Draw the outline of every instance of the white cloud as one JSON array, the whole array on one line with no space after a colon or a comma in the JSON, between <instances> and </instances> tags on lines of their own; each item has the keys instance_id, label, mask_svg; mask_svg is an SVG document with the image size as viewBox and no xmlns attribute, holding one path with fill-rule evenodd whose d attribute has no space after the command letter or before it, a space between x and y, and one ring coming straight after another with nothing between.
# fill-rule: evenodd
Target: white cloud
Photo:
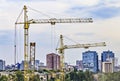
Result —
<instances>
[{"instance_id":1,"label":"white cloud","mask_svg":"<svg viewBox=\"0 0 120 81\"><path fill-rule=\"evenodd\" d=\"M120 24L119 21L120 17L117 17L109 19L99 22L103 24L99 24L99 29L100 27L104 30L98 31L95 32L99 32L100 35L100 33L100 32L104 32L105 33L101 33L101 34L102 35L106 37L110 36L108 37L112 39L110 40L115 39L119 39L120 41L119 37L120 37L118 33L119 33L119 31L120 27L119 29Z\"/></svg>"},{"instance_id":2,"label":"white cloud","mask_svg":"<svg viewBox=\"0 0 120 81\"><path fill-rule=\"evenodd\" d=\"M72 2L75 2L75 4L83 6L93 6L98 4L99 0L91 0L93 1L89 0L83 0L85 1L81 0L76 0Z\"/></svg>"},{"instance_id":3,"label":"white cloud","mask_svg":"<svg viewBox=\"0 0 120 81\"><path fill-rule=\"evenodd\" d=\"M97 5L100 0L91 0L93 1L89 0L58 0L61 2L68 4L72 6L92 6Z\"/></svg>"},{"instance_id":4,"label":"white cloud","mask_svg":"<svg viewBox=\"0 0 120 81\"><path fill-rule=\"evenodd\" d=\"M120 0L105 0L100 2L102 3L106 6L111 7L120 7Z\"/></svg>"}]
</instances>

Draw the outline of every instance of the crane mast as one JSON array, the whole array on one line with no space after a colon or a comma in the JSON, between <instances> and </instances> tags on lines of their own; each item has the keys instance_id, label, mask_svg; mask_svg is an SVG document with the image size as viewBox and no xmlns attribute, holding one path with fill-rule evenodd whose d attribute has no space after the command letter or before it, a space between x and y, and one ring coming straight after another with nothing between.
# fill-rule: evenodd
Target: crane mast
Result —
<instances>
[{"instance_id":1,"label":"crane mast","mask_svg":"<svg viewBox=\"0 0 120 81\"><path fill-rule=\"evenodd\" d=\"M27 7L25 5L23 9L24 9L24 81L29 81L28 73L27 72L29 67L28 66L28 47L29 41L29 37L28 33L29 25L27 21L28 21L27 11Z\"/></svg>"},{"instance_id":2,"label":"crane mast","mask_svg":"<svg viewBox=\"0 0 120 81\"><path fill-rule=\"evenodd\" d=\"M27 12L27 8L25 5L23 9L24 11L24 22L17 22L14 24L24 24L24 79L25 81L29 81L29 74L27 72L29 68L28 65L28 60L29 62L28 58L28 54L29 42L29 25L32 24L49 24L50 22L51 25L55 25L57 23L92 23L93 22L92 18L70 18L58 19L54 18L48 19L34 19L28 20ZM65 55L61 55L61 59L65 58L63 56ZM64 47L62 45L64 44L61 44L61 47ZM64 62L62 61L61 61L62 63ZM64 51L63 49L62 51Z\"/></svg>"}]
</instances>

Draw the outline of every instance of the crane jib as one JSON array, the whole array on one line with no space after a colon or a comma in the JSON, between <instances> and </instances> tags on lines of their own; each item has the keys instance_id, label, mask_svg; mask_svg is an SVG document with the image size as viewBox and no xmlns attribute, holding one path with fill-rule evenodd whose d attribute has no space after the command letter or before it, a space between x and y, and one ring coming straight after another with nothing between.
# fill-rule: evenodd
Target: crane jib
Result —
<instances>
[{"instance_id":1,"label":"crane jib","mask_svg":"<svg viewBox=\"0 0 120 81\"><path fill-rule=\"evenodd\" d=\"M54 18L50 19L32 19L27 21L26 23L31 24L35 24L40 23L38 24L42 23L40 24L49 23L53 24L58 23L92 23L93 22L92 18L73 18L59 19ZM14 24L24 24L26 22L17 22Z\"/></svg>"}]
</instances>

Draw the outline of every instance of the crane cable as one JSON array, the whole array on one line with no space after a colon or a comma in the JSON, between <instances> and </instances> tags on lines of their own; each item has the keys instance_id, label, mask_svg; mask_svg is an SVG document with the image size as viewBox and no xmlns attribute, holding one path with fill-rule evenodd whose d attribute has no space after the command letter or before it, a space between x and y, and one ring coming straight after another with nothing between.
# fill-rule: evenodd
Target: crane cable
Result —
<instances>
[{"instance_id":1,"label":"crane cable","mask_svg":"<svg viewBox=\"0 0 120 81\"><path fill-rule=\"evenodd\" d=\"M78 44L80 43L64 35L65 38L77 44Z\"/></svg>"},{"instance_id":2,"label":"crane cable","mask_svg":"<svg viewBox=\"0 0 120 81\"><path fill-rule=\"evenodd\" d=\"M56 52L55 45L56 41L55 43L56 40L56 36L55 38L56 33L55 29L55 25L51 25L51 52ZM30 7L27 7L32 10L45 16L49 18L52 18L50 16L42 12L37 10Z\"/></svg>"},{"instance_id":3,"label":"crane cable","mask_svg":"<svg viewBox=\"0 0 120 81\"><path fill-rule=\"evenodd\" d=\"M15 23L14 36L14 62L16 65L17 60L16 62L17 58L18 60L17 55L18 57L17 53L18 55L17 51L18 53L17 47L18 43L17 45L17 24L16 24L21 16L23 12L23 8L22 10L17 18Z\"/></svg>"},{"instance_id":4,"label":"crane cable","mask_svg":"<svg viewBox=\"0 0 120 81\"><path fill-rule=\"evenodd\" d=\"M56 36L55 25L51 25L51 48L52 52L56 52L55 46L56 42Z\"/></svg>"},{"instance_id":5,"label":"crane cable","mask_svg":"<svg viewBox=\"0 0 120 81\"><path fill-rule=\"evenodd\" d=\"M16 25L15 23L15 27L14 36L14 62L16 65L16 60L17 50L16 45L17 47L17 36L16 38L17 33L16 29Z\"/></svg>"},{"instance_id":6,"label":"crane cable","mask_svg":"<svg viewBox=\"0 0 120 81\"><path fill-rule=\"evenodd\" d=\"M16 20L15 25L17 23L23 12L23 8Z\"/></svg>"},{"instance_id":7,"label":"crane cable","mask_svg":"<svg viewBox=\"0 0 120 81\"><path fill-rule=\"evenodd\" d=\"M21 55L21 44L22 46L21 41L21 27L19 27L18 32L18 41L19 39L18 44L18 54ZM17 58L18 60L18 56L17 54Z\"/></svg>"},{"instance_id":8,"label":"crane cable","mask_svg":"<svg viewBox=\"0 0 120 81\"><path fill-rule=\"evenodd\" d=\"M45 16L49 18L52 18L50 16L38 10L32 8L28 6L28 8L32 10Z\"/></svg>"},{"instance_id":9,"label":"crane cable","mask_svg":"<svg viewBox=\"0 0 120 81\"><path fill-rule=\"evenodd\" d=\"M75 44L80 44L80 43L66 36L64 36L64 37L72 42L77 43ZM87 42L84 40L79 40L82 41ZM95 42L93 41L88 41L91 42Z\"/></svg>"},{"instance_id":10,"label":"crane cable","mask_svg":"<svg viewBox=\"0 0 120 81\"><path fill-rule=\"evenodd\" d=\"M60 39L58 39L56 46L55 53L57 53L57 49L59 45L60 41Z\"/></svg>"}]
</instances>

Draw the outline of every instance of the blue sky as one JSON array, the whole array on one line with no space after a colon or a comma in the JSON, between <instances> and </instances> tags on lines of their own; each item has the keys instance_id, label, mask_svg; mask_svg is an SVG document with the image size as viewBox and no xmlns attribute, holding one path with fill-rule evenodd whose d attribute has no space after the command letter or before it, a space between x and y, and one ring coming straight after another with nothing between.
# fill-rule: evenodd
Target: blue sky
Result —
<instances>
[{"instance_id":1,"label":"blue sky","mask_svg":"<svg viewBox=\"0 0 120 81\"><path fill-rule=\"evenodd\" d=\"M24 5L26 5L43 13L42 14L38 13L37 13L33 11L28 8L28 11L29 19L35 19L48 18L46 15L50 15L48 16L52 18L57 18L76 17L81 18L92 17L94 21L94 23L90 24L56 24L55 27L55 40L53 41L58 41L59 35L62 34L80 43L87 43L102 42L106 42L107 46L103 47L91 48L87 50L94 50L98 52L100 58L102 51L106 50L110 50L114 52L116 57L120 57L119 52L120 54L120 42L119 29L120 31L119 25L120 27L119 19L120 21L120 1L118 0L103 0L105 1L97 0L47 0L0 0L1 5L0 6L0 59L4 59L8 65L9 64L14 63L14 24L16 20ZM53 52L54 52L51 47L51 25L47 24L45 25L31 25L29 30L30 32L30 41L34 41L37 43L36 52L36 58L40 60L45 63L46 61L46 54ZM69 50L65 50L65 61L69 63L70 64L75 64L75 61L81 59L82 52L87 51L84 49L71 49ZM17 58L19 63L23 58L23 27L24 26L20 25L17 28L17 32L18 54ZM65 39L65 44L76 44L70 41ZM22 20L22 16L21 19L19 20ZM56 47L56 46L57 45L53 46Z\"/></svg>"}]
</instances>

